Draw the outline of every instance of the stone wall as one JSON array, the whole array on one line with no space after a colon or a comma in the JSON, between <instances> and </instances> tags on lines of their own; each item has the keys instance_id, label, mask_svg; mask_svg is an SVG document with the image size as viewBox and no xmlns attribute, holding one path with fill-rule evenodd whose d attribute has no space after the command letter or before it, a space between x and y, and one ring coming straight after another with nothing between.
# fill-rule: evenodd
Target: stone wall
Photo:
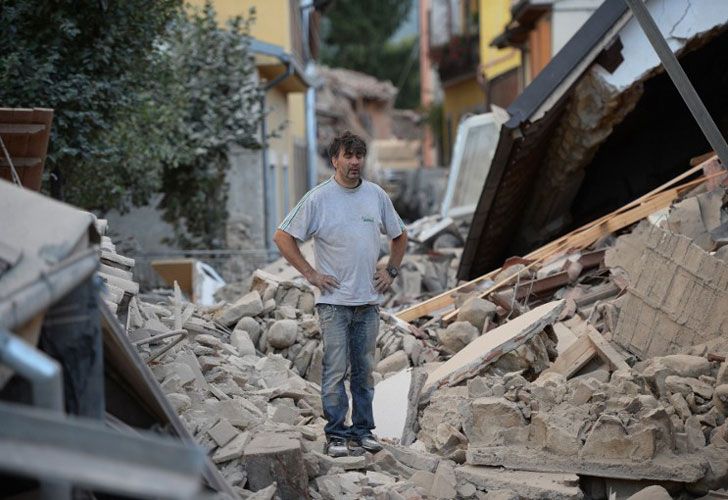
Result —
<instances>
[{"instance_id":1,"label":"stone wall","mask_svg":"<svg viewBox=\"0 0 728 500\"><path fill-rule=\"evenodd\" d=\"M613 333L615 341L638 356L644 358L675 353L685 348L705 342L722 335L728 335L728 264L707 253L684 236L666 231L644 221L631 234L619 237L616 247L607 252L606 261L608 267L621 267L629 275L629 286L623 299L616 327Z\"/></svg>"}]
</instances>

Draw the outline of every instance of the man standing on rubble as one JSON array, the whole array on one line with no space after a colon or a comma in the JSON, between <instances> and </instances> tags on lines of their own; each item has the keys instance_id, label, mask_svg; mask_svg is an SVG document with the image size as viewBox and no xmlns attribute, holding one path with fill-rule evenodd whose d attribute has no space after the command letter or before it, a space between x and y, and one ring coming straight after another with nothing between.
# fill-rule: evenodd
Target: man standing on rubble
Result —
<instances>
[{"instance_id":1,"label":"man standing on rubble","mask_svg":"<svg viewBox=\"0 0 728 500\"><path fill-rule=\"evenodd\" d=\"M317 303L323 341L322 403L326 420L326 453L334 457L380 451L382 447L371 432L375 425L372 412L374 353L379 324L379 303L397 275L407 244L405 228L386 193L376 184L364 180L361 176L367 151L365 142L358 136L347 131L334 139L327 152L335 171L334 175L308 192L282 222L275 234L274 240L282 255L313 285L322 291ZM385 269L376 270L380 249L380 234L386 234L391 241L389 261ZM315 268L302 256L296 240L304 241L314 237ZM353 401L352 426L347 426L345 422L349 407L344 382L349 367L351 368L350 387Z\"/></svg>"}]
</instances>

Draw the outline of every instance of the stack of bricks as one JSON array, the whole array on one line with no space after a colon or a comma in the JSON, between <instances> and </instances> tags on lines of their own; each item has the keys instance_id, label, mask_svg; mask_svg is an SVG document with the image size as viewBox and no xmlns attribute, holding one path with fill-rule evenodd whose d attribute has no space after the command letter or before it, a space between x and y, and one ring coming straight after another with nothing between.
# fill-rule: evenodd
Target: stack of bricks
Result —
<instances>
[{"instance_id":1,"label":"stack of bricks","mask_svg":"<svg viewBox=\"0 0 728 500\"><path fill-rule=\"evenodd\" d=\"M665 355L678 352L685 348L705 342L722 335L728 335L728 265L723 261L707 253L684 236L661 229L644 221L632 233L619 238L615 247L606 254L606 263L610 268L619 267L625 270L629 276L629 286L621 308L613 336L614 340L625 348L642 358Z\"/></svg>"}]
</instances>

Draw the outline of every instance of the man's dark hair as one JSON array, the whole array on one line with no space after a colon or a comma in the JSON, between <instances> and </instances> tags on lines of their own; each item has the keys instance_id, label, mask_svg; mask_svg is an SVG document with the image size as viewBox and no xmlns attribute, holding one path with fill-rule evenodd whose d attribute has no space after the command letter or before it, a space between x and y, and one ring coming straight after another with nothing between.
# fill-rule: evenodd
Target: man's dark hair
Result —
<instances>
[{"instance_id":1,"label":"man's dark hair","mask_svg":"<svg viewBox=\"0 0 728 500\"><path fill-rule=\"evenodd\" d=\"M328 149L328 154L330 159L336 157L341 149L343 148L344 153L360 154L365 157L367 153L367 147L365 141L359 136L347 130L340 135L334 138Z\"/></svg>"}]
</instances>

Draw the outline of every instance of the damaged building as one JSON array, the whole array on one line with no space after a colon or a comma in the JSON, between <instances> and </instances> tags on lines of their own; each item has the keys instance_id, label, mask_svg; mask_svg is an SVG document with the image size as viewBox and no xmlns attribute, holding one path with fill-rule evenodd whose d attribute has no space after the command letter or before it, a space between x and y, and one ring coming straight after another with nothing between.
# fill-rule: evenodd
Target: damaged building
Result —
<instances>
[{"instance_id":1,"label":"damaged building","mask_svg":"<svg viewBox=\"0 0 728 500\"><path fill-rule=\"evenodd\" d=\"M492 162L484 167L488 171L458 273L461 279L471 279L495 267L507 256L522 254L551 239L600 216L649 191L682 171L689 160L709 150L708 144L638 24L622 0L606 0L507 110L510 119L502 126ZM663 0L646 3L651 13L719 127L725 128L728 103L722 88L726 69L721 62L728 40L725 29L728 18L728 4L716 1L698 5L680 1Z\"/></svg>"}]
</instances>

